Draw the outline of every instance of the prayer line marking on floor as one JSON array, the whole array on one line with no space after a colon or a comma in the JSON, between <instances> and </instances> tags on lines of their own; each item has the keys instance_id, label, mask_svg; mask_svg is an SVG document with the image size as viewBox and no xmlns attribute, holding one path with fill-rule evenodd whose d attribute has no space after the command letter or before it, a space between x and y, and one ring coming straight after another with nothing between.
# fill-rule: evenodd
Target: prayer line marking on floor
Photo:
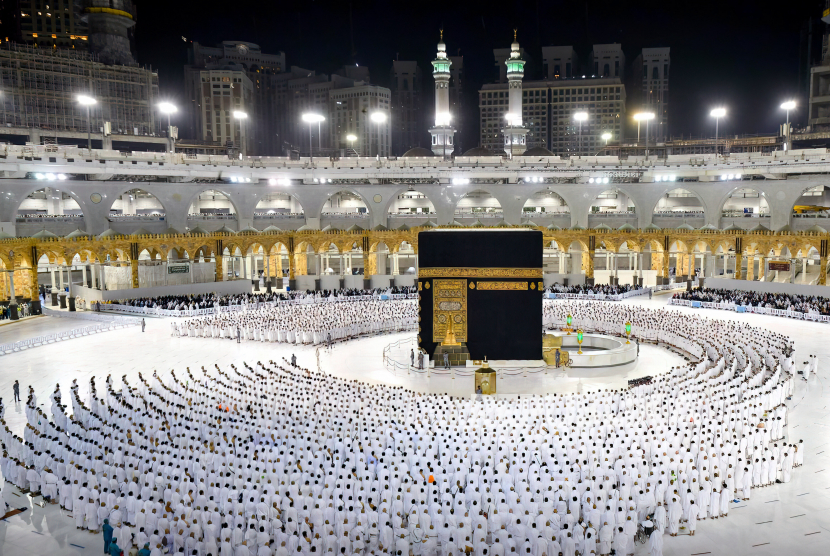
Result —
<instances>
[{"instance_id":1,"label":"prayer line marking on floor","mask_svg":"<svg viewBox=\"0 0 830 556\"><path fill-rule=\"evenodd\" d=\"M695 553L690 556L701 556L707 554L711 554L711 552L703 552L699 553Z\"/></svg>"},{"instance_id":2,"label":"prayer line marking on floor","mask_svg":"<svg viewBox=\"0 0 830 556\"><path fill-rule=\"evenodd\" d=\"M773 500L765 502L766 503L778 502L780 500Z\"/></svg>"},{"instance_id":3,"label":"prayer line marking on floor","mask_svg":"<svg viewBox=\"0 0 830 556\"><path fill-rule=\"evenodd\" d=\"M770 523L773 521L771 520L768 521L755 523L758 524L763 524Z\"/></svg>"},{"instance_id":4,"label":"prayer line marking on floor","mask_svg":"<svg viewBox=\"0 0 830 556\"><path fill-rule=\"evenodd\" d=\"M797 495L797 497L803 496L809 494L809 492L807 493L805 493Z\"/></svg>"},{"instance_id":5,"label":"prayer line marking on floor","mask_svg":"<svg viewBox=\"0 0 830 556\"><path fill-rule=\"evenodd\" d=\"M771 544L768 542L759 544L755 545L751 545L754 547L756 547Z\"/></svg>"},{"instance_id":6,"label":"prayer line marking on floor","mask_svg":"<svg viewBox=\"0 0 830 556\"><path fill-rule=\"evenodd\" d=\"M816 532L805 534L805 536L814 535L812 534L817 534L821 533L821 531L817 531L819 532Z\"/></svg>"},{"instance_id":7,"label":"prayer line marking on floor","mask_svg":"<svg viewBox=\"0 0 830 556\"><path fill-rule=\"evenodd\" d=\"M807 514L798 514L800 515L790 516L790 518L794 518L799 517L806 515Z\"/></svg>"},{"instance_id":8,"label":"prayer line marking on floor","mask_svg":"<svg viewBox=\"0 0 830 556\"><path fill-rule=\"evenodd\" d=\"M85 547L75 544L71 543L70 543L69 542L70 546L74 546L82 549L85 549Z\"/></svg>"}]
</instances>

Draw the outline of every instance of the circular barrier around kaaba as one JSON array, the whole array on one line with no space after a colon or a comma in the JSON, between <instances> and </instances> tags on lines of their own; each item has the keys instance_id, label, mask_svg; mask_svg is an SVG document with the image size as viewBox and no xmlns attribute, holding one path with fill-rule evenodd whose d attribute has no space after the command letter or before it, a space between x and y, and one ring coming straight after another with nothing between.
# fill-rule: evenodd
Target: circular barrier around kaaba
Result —
<instances>
[{"instance_id":1,"label":"circular barrier around kaaba","mask_svg":"<svg viewBox=\"0 0 830 556\"><path fill-rule=\"evenodd\" d=\"M583 335L582 349L583 353L578 353L580 347L578 343L576 334L569 335L563 332L548 333L562 338L562 348L567 351L573 368L602 368L620 366L635 362L637 358L637 346L635 342L627 343L625 339L602 334L587 333Z\"/></svg>"}]
</instances>

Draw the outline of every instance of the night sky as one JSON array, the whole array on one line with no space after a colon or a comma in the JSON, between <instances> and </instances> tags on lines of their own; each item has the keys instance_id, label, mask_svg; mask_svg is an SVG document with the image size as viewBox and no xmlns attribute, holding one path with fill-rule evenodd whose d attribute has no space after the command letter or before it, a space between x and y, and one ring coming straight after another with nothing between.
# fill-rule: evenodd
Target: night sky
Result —
<instances>
[{"instance_id":1,"label":"night sky","mask_svg":"<svg viewBox=\"0 0 830 556\"><path fill-rule=\"evenodd\" d=\"M588 59L591 44L621 42L628 67L643 47L671 46L670 107L670 134L714 135L709 108L723 104L729 113L720 123L722 133L773 133L784 119L779 103L797 95L802 46L801 32L809 18L820 18L823 0L776 3L723 0L719 2L610 2L560 1L470 2L336 1L307 0L295 1L239 0L217 3L191 0L134 0L138 11L136 38L139 62L159 69L162 94L183 105L183 72L189 40L211 45L230 39L258 43L266 53L285 51L287 63L329 74L344 65L355 62L369 67L373 84L388 86L392 59L416 59L426 75L431 69L428 63L435 55L439 27L443 26L449 54L463 54L466 75L465 98L470 109L464 119L477 118L477 91L482 84L496 80L492 48L510 47L513 26L518 27L518 40L536 65L527 78L541 77L541 45L574 45L582 62ZM465 128L466 150L477 138L477 120ZM807 113L803 102L790 118L797 122Z\"/></svg>"}]
</instances>

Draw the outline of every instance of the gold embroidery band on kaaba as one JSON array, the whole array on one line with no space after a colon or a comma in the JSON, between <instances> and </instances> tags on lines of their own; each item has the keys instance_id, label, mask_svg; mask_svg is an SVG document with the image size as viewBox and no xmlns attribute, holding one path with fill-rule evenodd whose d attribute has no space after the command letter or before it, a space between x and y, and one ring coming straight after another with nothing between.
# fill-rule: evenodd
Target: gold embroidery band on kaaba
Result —
<instances>
[{"instance_id":1,"label":"gold embroidery band on kaaba","mask_svg":"<svg viewBox=\"0 0 830 556\"><path fill-rule=\"evenodd\" d=\"M510 290L515 291L528 290L528 282L507 282L499 281L485 282L479 281L477 284L477 290L490 290L499 291Z\"/></svg>"},{"instance_id":2,"label":"gold embroidery band on kaaba","mask_svg":"<svg viewBox=\"0 0 830 556\"><path fill-rule=\"evenodd\" d=\"M461 267L422 267L418 269L419 278L501 278L538 279L543 277L543 272L541 268L483 268Z\"/></svg>"}]
</instances>

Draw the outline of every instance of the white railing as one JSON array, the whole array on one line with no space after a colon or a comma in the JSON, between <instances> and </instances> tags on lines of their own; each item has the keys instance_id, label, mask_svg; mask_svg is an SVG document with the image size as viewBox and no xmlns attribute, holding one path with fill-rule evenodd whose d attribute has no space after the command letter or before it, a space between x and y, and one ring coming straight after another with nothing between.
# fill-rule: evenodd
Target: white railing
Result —
<instances>
[{"instance_id":1,"label":"white railing","mask_svg":"<svg viewBox=\"0 0 830 556\"><path fill-rule=\"evenodd\" d=\"M732 303L723 303L707 302L673 298L669 300L668 305L712 309L726 310L736 312L744 312L772 316L792 318L798 320L804 320L818 322L830 323L830 315L822 315L818 313L805 313L803 312L753 306L749 305L745 306Z\"/></svg>"},{"instance_id":2,"label":"white railing","mask_svg":"<svg viewBox=\"0 0 830 556\"><path fill-rule=\"evenodd\" d=\"M646 294L654 288L649 287L628 291L620 294L615 294L609 295L601 293L578 294L572 293L550 292L545 293L550 294L554 297L548 296L547 299L566 299L589 300L614 301L620 301L627 298Z\"/></svg>"},{"instance_id":3,"label":"white railing","mask_svg":"<svg viewBox=\"0 0 830 556\"><path fill-rule=\"evenodd\" d=\"M677 282L675 283L665 284L652 287L653 291L657 292L660 291L665 291L669 290L685 288L686 286L686 282ZM697 279L693 280L693 287L697 286L696 285Z\"/></svg>"},{"instance_id":4,"label":"white railing","mask_svg":"<svg viewBox=\"0 0 830 556\"><path fill-rule=\"evenodd\" d=\"M103 323L36 337L0 345L0 356L22 351L32 348L43 346L58 342L123 328L140 324L140 319L124 318L116 320L110 319ZM79 318L83 320L96 320L83 317L84 313L65 314L61 312L44 309L44 313L53 316L68 318Z\"/></svg>"},{"instance_id":5,"label":"white railing","mask_svg":"<svg viewBox=\"0 0 830 556\"><path fill-rule=\"evenodd\" d=\"M221 313L254 311L267 306L286 305L294 305L318 303L332 303L390 299L394 300L411 299L418 299L418 293L405 294L345 296L322 298L310 297L246 304L228 305L208 308L177 310L171 310L159 308L130 306L118 304L100 304L101 313L122 312L132 314L141 315L171 317L194 317Z\"/></svg>"}]
</instances>

